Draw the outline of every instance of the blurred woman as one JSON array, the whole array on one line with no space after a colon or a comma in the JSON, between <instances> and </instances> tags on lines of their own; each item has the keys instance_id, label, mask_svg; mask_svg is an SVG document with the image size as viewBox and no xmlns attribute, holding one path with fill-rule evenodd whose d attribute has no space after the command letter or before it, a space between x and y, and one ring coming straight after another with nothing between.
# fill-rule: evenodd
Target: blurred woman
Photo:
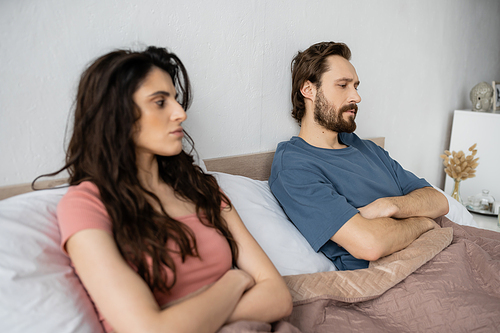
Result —
<instances>
[{"instance_id":1,"label":"blurred woman","mask_svg":"<svg viewBox=\"0 0 500 333\"><path fill-rule=\"evenodd\" d=\"M289 314L292 307L290 294L280 275L245 227L230 201L220 190L214 177L203 172L183 146L183 138L191 142L182 127L190 101L190 85L186 70L177 56L162 48L150 47L142 52L119 50L100 57L88 67L81 77L76 100L73 133L68 147L65 166L59 171L68 170L70 188L59 204L57 213L62 236L62 248L69 256L82 282L95 304L107 332L214 332L226 323L242 320L275 321Z\"/></svg>"}]
</instances>

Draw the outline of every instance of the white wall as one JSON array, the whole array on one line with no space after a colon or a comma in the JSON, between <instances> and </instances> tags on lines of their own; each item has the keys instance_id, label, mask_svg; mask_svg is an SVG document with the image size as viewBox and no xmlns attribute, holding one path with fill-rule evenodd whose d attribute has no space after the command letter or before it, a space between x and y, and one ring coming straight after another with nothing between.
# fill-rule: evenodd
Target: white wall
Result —
<instances>
[{"instance_id":1,"label":"white wall","mask_svg":"<svg viewBox=\"0 0 500 333\"><path fill-rule=\"evenodd\" d=\"M178 54L188 68L194 89L194 101L185 127L194 138L201 156L207 158L271 150L280 142L298 133L298 127L290 116L290 61L296 52L318 41L330 40L347 42L353 53L353 62L362 83L359 90L362 98L357 119L359 136L385 136L387 149L403 166L439 186L443 184L444 176L439 155L448 146L453 110L470 108L469 91L478 82L500 80L500 0L378 0L322 0L206 0L202 1L130 0L0 0L0 186L31 181L35 176L56 170L64 160L64 133L80 73L91 60L115 48L131 47L136 49L149 44L166 46Z\"/></svg>"}]
</instances>

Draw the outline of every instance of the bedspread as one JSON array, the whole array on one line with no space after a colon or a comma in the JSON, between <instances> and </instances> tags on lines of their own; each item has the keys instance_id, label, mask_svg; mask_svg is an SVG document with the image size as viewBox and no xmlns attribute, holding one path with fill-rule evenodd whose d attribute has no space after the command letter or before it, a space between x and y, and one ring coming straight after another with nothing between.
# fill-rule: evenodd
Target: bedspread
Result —
<instances>
[{"instance_id":1,"label":"bedspread","mask_svg":"<svg viewBox=\"0 0 500 333\"><path fill-rule=\"evenodd\" d=\"M360 271L318 273L301 276L289 276L285 278L294 298L294 310L287 320L303 332L480 332L498 332L500 328L500 233L458 225L445 218L441 218L436 221L445 229L431 231L423 235L406 249L385 258L365 269ZM453 238L450 245L446 247L446 230L453 230Z\"/></svg>"},{"instance_id":2,"label":"bedspread","mask_svg":"<svg viewBox=\"0 0 500 333\"><path fill-rule=\"evenodd\" d=\"M242 332L280 332L284 333L363 332L500 332L500 233L456 224L444 217L435 221L443 227L425 233L405 249L370 264L370 268L353 271L340 271L288 276L284 277L294 299L294 308L292 314L279 323L239 322L223 327L219 333Z\"/></svg>"}]
</instances>

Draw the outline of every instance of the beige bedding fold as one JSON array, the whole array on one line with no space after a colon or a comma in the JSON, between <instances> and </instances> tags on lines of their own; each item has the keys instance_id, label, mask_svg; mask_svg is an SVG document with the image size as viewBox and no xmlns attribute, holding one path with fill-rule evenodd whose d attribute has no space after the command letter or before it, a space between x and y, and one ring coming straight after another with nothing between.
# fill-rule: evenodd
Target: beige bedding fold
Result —
<instances>
[{"instance_id":1,"label":"beige bedding fold","mask_svg":"<svg viewBox=\"0 0 500 333\"><path fill-rule=\"evenodd\" d=\"M428 231L422 235L406 248L374 262L371 262L369 268L360 270L324 272L289 276L284 276L293 298L295 304L304 302L323 297L349 303L360 302L375 298L381 295L386 291L403 280L412 273L431 259L449 245L453 238L453 228L442 228Z\"/></svg>"}]
</instances>

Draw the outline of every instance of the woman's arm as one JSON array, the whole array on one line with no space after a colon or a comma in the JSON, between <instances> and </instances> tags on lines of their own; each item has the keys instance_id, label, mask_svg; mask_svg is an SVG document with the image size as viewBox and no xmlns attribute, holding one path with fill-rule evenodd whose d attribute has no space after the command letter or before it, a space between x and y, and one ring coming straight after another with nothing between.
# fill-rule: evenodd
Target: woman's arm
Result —
<instances>
[{"instance_id":1,"label":"woman's arm","mask_svg":"<svg viewBox=\"0 0 500 333\"><path fill-rule=\"evenodd\" d=\"M66 248L81 280L100 311L116 332L214 332L222 326L234 312L237 305L243 293L255 284L254 279L243 270L230 270L224 276L205 291L165 310L161 310L144 280L127 264L121 255L112 236L104 231L96 229L87 229L78 232L70 237L66 244ZM247 240L241 240L244 245L241 250L242 256L247 257ZM249 271L255 273L255 268Z\"/></svg>"},{"instance_id":2,"label":"woman's arm","mask_svg":"<svg viewBox=\"0 0 500 333\"><path fill-rule=\"evenodd\" d=\"M283 279L270 260L246 228L234 207L232 209L226 208L222 211L222 216L227 222L230 230L238 245L239 254L237 262L238 268L248 273L255 280L255 285L244 294L231 315L228 321L233 322L239 320L252 320L269 322L273 322L282 318L290 314L292 310L292 301L290 293Z\"/></svg>"}]
</instances>

